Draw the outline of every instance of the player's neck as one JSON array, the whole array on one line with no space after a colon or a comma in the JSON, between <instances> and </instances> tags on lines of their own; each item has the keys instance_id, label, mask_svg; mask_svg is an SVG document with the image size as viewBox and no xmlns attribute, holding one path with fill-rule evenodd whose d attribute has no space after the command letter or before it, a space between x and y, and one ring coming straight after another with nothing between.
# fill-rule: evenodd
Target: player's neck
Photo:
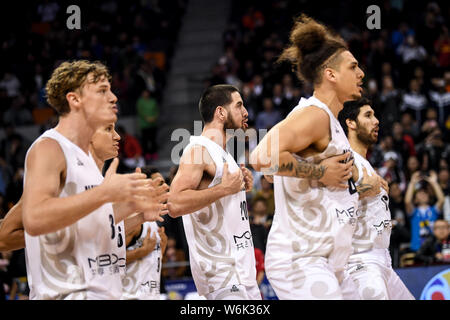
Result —
<instances>
[{"instance_id":1,"label":"player's neck","mask_svg":"<svg viewBox=\"0 0 450 320\"><path fill-rule=\"evenodd\" d=\"M364 158L366 159L367 156L368 146L356 138L354 138L350 136L349 139L350 145L352 149L353 150L359 154Z\"/></svg>"},{"instance_id":2,"label":"player's neck","mask_svg":"<svg viewBox=\"0 0 450 320\"><path fill-rule=\"evenodd\" d=\"M212 122L211 123L205 124L204 128L202 132L202 136L209 138L211 140L216 143L220 146L226 151L226 147L227 137L224 131L223 126L224 125Z\"/></svg>"},{"instance_id":3,"label":"player's neck","mask_svg":"<svg viewBox=\"0 0 450 320\"><path fill-rule=\"evenodd\" d=\"M328 106L328 107L335 117L337 118L339 113L343 108L343 105L339 100L336 94L333 90L329 90L324 87L320 86L322 87L315 88L313 95L319 100Z\"/></svg>"},{"instance_id":4,"label":"player's neck","mask_svg":"<svg viewBox=\"0 0 450 320\"><path fill-rule=\"evenodd\" d=\"M94 149L93 149L90 144L89 151L90 151L93 158L96 164L99 169L99 170L101 173L104 165L104 161L97 156Z\"/></svg>"},{"instance_id":5,"label":"player's neck","mask_svg":"<svg viewBox=\"0 0 450 320\"><path fill-rule=\"evenodd\" d=\"M55 129L58 132L64 136L69 140L76 145L81 149L87 154L89 153L89 146L91 138L94 132L85 122L78 121L69 115L64 117L60 117L59 121Z\"/></svg>"}]
</instances>

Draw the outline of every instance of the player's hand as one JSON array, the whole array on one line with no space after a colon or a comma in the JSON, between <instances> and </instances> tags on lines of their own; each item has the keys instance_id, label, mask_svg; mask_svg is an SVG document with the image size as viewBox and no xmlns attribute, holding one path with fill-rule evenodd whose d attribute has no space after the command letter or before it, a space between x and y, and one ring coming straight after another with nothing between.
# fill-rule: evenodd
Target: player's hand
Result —
<instances>
[{"instance_id":1,"label":"player's hand","mask_svg":"<svg viewBox=\"0 0 450 320\"><path fill-rule=\"evenodd\" d=\"M226 196L227 195L234 194L245 188L245 185L242 170L238 170L234 173L230 173L228 170L228 165L229 164L225 163L223 168L223 172L221 185L224 190Z\"/></svg>"},{"instance_id":2,"label":"player's hand","mask_svg":"<svg viewBox=\"0 0 450 320\"><path fill-rule=\"evenodd\" d=\"M388 195L389 193L389 186L388 182L384 179L380 177L380 180L381 186L387 193Z\"/></svg>"},{"instance_id":3,"label":"player's hand","mask_svg":"<svg viewBox=\"0 0 450 320\"><path fill-rule=\"evenodd\" d=\"M104 180L100 186L104 189L105 194L109 197L109 202L119 202L138 201L143 199L148 193L149 188L151 184L151 179L147 179L145 174L141 173L120 174L116 173L119 161L118 158L115 158L106 172Z\"/></svg>"},{"instance_id":4,"label":"player's hand","mask_svg":"<svg viewBox=\"0 0 450 320\"><path fill-rule=\"evenodd\" d=\"M156 233L153 233L152 237L151 235L150 237L151 231L149 228L147 234L143 241L141 249L145 251L147 256L151 252L155 249L156 241L157 241L156 237Z\"/></svg>"},{"instance_id":5,"label":"player's hand","mask_svg":"<svg viewBox=\"0 0 450 320\"><path fill-rule=\"evenodd\" d=\"M168 214L168 207L167 203L169 196L169 187L162 178L159 177L155 179L150 179L151 181L146 194L138 200L134 202L135 207L135 211L139 212L143 212L143 216L145 221L158 221L163 222L164 220L162 216ZM136 168L136 172L141 172L140 168Z\"/></svg>"},{"instance_id":6,"label":"player's hand","mask_svg":"<svg viewBox=\"0 0 450 320\"><path fill-rule=\"evenodd\" d=\"M335 156L330 157L321 161L320 165L324 167L325 171L323 177L317 180L326 186L342 188L348 188L348 181L352 176L352 171L353 159L347 163L343 163L350 156L350 152L341 155Z\"/></svg>"},{"instance_id":7,"label":"player's hand","mask_svg":"<svg viewBox=\"0 0 450 320\"><path fill-rule=\"evenodd\" d=\"M380 192L381 182L382 178L378 175L374 173L372 176L368 175L366 168L362 168L363 173L363 177L361 183L357 188L359 195L360 199L368 197L372 197L376 195Z\"/></svg>"},{"instance_id":8,"label":"player's hand","mask_svg":"<svg viewBox=\"0 0 450 320\"><path fill-rule=\"evenodd\" d=\"M246 168L244 164L241 164L240 166L242 171L245 185L245 190L246 192L250 192L252 190L253 186L253 177L251 171L247 168Z\"/></svg>"},{"instance_id":9,"label":"player's hand","mask_svg":"<svg viewBox=\"0 0 450 320\"><path fill-rule=\"evenodd\" d=\"M273 175L264 175L264 177L268 182L273 184L274 183L274 179Z\"/></svg>"}]
</instances>

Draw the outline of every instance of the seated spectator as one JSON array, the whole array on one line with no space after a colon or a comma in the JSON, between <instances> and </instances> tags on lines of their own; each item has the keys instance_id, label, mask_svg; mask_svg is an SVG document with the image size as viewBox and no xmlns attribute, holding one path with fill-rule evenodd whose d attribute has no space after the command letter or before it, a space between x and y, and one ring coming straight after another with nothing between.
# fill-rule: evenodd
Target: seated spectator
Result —
<instances>
[{"instance_id":1,"label":"seated spectator","mask_svg":"<svg viewBox=\"0 0 450 320\"><path fill-rule=\"evenodd\" d=\"M257 130L261 129L265 129L269 130L271 128L281 120L281 116L280 112L274 109L273 100L269 97L265 97L263 100L263 107L264 111L260 112L256 117L255 126Z\"/></svg>"},{"instance_id":2,"label":"seated spectator","mask_svg":"<svg viewBox=\"0 0 450 320\"><path fill-rule=\"evenodd\" d=\"M141 146L139 142L135 137L128 133L123 126L117 126L116 131L120 134L119 149L119 156L126 168L126 171L134 171L136 167L141 167L145 165L144 159L142 155L142 150Z\"/></svg>"},{"instance_id":3,"label":"seated spectator","mask_svg":"<svg viewBox=\"0 0 450 320\"><path fill-rule=\"evenodd\" d=\"M414 78L409 81L409 92L405 93L403 97L401 107L400 105L402 111L408 111L413 112L418 123L422 123L423 113L427 105L427 99L425 95L421 93L420 85L417 79Z\"/></svg>"},{"instance_id":4,"label":"seated spectator","mask_svg":"<svg viewBox=\"0 0 450 320\"><path fill-rule=\"evenodd\" d=\"M431 264L440 263L450 263L450 239L449 222L443 219L439 219L435 221L433 229L433 234L428 237L423 243L417 252L415 257L415 261L423 263L427 265Z\"/></svg>"},{"instance_id":5,"label":"seated spectator","mask_svg":"<svg viewBox=\"0 0 450 320\"><path fill-rule=\"evenodd\" d=\"M428 176L420 172L417 172L413 174L405 196L405 206L411 222L411 243L410 247L411 251L416 252L425 240L432 232L434 222L439 218L444 202L444 195L437 181L437 175L433 172ZM431 206L430 199L430 195L425 188L426 186L424 182L428 183L433 189L437 200L435 204Z\"/></svg>"},{"instance_id":6,"label":"seated spectator","mask_svg":"<svg viewBox=\"0 0 450 320\"><path fill-rule=\"evenodd\" d=\"M157 142L157 122L159 114L159 110L157 101L151 94L150 90L146 89L142 91L141 95L136 104L138 118L139 128L141 131L141 143L143 147L146 159L157 159L157 153L158 149Z\"/></svg>"},{"instance_id":7,"label":"seated spectator","mask_svg":"<svg viewBox=\"0 0 450 320\"><path fill-rule=\"evenodd\" d=\"M261 189L257 191L253 198L255 202L257 198L262 198L266 201L267 209L267 214L269 217L273 216L275 210L274 197L273 185L263 176L260 177Z\"/></svg>"}]
</instances>

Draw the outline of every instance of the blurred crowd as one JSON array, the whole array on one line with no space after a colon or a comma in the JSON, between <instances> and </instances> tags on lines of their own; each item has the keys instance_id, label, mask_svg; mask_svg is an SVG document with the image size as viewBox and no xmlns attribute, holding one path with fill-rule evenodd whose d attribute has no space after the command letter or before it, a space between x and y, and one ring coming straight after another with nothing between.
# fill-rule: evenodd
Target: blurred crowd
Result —
<instances>
[{"instance_id":1,"label":"blurred crowd","mask_svg":"<svg viewBox=\"0 0 450 320\"><path fill-rule=\"evenodd\" d=\"M449 27L450 7L447 1L386 0L381 2L381 30L369 30L366 26L368 1L344 1L328 2L325 6L318 1L288 0L260 1L232 0L232 11L223 38L223 53L212 67L210 76L204 82L205 86L222 83L232 84L240 88L249 116L249 125L256 129L269 129L286 116L302 97L309 97L313 94L311 85L299 81L290 66L276 63L277 58L287 43L294 17L303 12L330 26L343 37L365 73L365 91L380 122L379 142L369 150L368 159L381 176L389 182L389 205L392 217L391 255L394 267L413 265L450 262L450 242L449 238L450 204L449 166L450 160L450 44ZM157 156L156 123L167 72L187 0L162 1L151 0L135 2L107 1L86 2L87 9L82 11L84 27L82 31L58 32L68 16L64 10L70 3L45 1L28 8L29 23L17 24L17 31L2 34L2 59L7 62L0 71L0 124L5 130L6 137L0 140L0 218L21 197L24 157L30 142L15 131L14 127L32 123L41 125L43 130L54 125L56 116L50 112L44 98L44 87L52 69L67 57L104 60L112 73L112 87L119 98L119 106L121 115L137 115L142 139L135 138L122 127L116 128L121 136L120 152L122 171L129 171ZM273 184L254 171L254 190L247 195L255 253L259 265L258 282L262 281L265 247L274 212ZM164 224L169 239L162 278L173 279L189 276L187 245L181 220L166 217ZM0 272L7 273L10 279L20 279L24 271L20 256L12 258L6 253L0 261ZM239 161L248 163L248 155L255 146L249 145ZM169 186L178 168L174 166L166 180Z\"/></svg>"},{"instance_id":2,"label":"blurred crowd","mask_svg":"<svg viewBox=\"0 0 450 320\"><path fill-rule=\"evenodd\" d=\"M449 163L450 159L450 47L449 24L450 8L447 1L421 1L417 2L398 0L382 1L380 5L381 13L381 30L369 30L366 25L366 9L371 3L364 1L341 1L324 5L319 2L278 0L269 2L243 1L235 0L229 25L223 37L223 53L211 69L211 77L205 79L205 86L221 83L233 84L241 89L245 106L249 113L249 124L256 129L269 129L287 115L302 97L308 97L313 94L311 85L299 81L290 66L277 63L277 58L288 42L289 33L294 17L302 12L308 14L332 27L345 39L364 72L365 95L369 98L380 122L379 142L369 150L368 159L390 186L390 209L392 216L391 254L394 268L412 264L450 262L450 247L448 237L448 224L450 217ZM255 247L259 247L263 252L274 211L273 186L255 172L255 191L248 198L251 215ZM435 229L446 228L446 233L439 235L437 258L435 251L430 259L422 259L423 251L416 253L424 242L429 238L436 242ZM244 161L248 161L248 154L256 146L248 144ZM440 251L447 253L444 260Z\"/></svg>"}]
</instances>

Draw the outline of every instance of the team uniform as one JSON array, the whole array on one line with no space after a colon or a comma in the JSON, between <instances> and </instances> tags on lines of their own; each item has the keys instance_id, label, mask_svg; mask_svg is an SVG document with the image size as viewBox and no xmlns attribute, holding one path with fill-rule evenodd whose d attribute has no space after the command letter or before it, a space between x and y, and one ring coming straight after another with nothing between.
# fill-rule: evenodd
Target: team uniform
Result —
<instances>
[{"instance_id":1,"label":"team uniform","mask_svg":"<svg viewBox=\"0 0 450 320\"><path fill-rule=\"evenodd\" d=\"M378 195L360 200L358 221L353 240L354 253L350 256L343 288L345 299L391 299L398 300L415 299L392 268L390 255L388 251L392 226L391 223L391 216L389 208L389 198L386 191L382 187ZM356 152L354 152L355 161L354 162L358 169L359 175L359 179L356 185L360 184L363 176L363 169L364 167L369 175L375 174L374 170L368 161ZM351 288L347 290L346 285L350 284ZM353 288L355 284L357 288L356 292Z\"/></svg>"},{"instance_id":2,"label":"team uniform","mask_svg":"<svg viewBox=\"0 0 450 320\"><path fill-rule=\"evenodd\" d=\"M58 231L38 236L31 236L25 232L27 273L30 290L30 299L120 299L122 294L121 271L125 266L125 247L120 248L119 233L114 220L114 214L111 202L103 205L75 223ZM61 198L71 196L95 187L102 183L103 178L91 154L87 154L76 145L52 128L43 133L36 141L42 138L50 138L58 142L64 154L66 161L66 178L64 187L59 196Z\"/></svg>"},{"instance_id":3,"label":"team uniform","mask_svg":"<svg viewBox=\"0 0 450 320\"><path fill-rule=\"evenodd\" d=\"M343 278L343 273L348 258L353 251L351 243L356 224L358 203L358 194L353 184L349 183L349 189L344 189L320 187L316 181L292 177L274 176L275 216L268 236L265 263L267 277L279 299L344 299L339 285ZM326 158L351 151L349 142L339 122L326 105L313 96L308 99L302 98L297 106L291 112L311 106L316 106L326 111L330 119L330 127L331 139L326 149L319 154L306 158L293 154L298 161L305 161L311 163L317 163Z\"/></svg>"},{"instance_id":4,"label":"team uniform","mask_svg":"<svg viewBox=\"0 0 450 320\"><path fill-rule=\"evenodd\" d=\"M193 213L183 216L183 222L189 247L190 262L191 272L199 294L210 300L233 299L243 299L260 300L261 296L256 280L255 256L248 216L245 189L240 192L221 198L208 206ZM222 177L224 162L228 163L229 172L234 172L240 169L232 156L212 140L202 136L192 136L186 150L195 145L204 146L216 165L216 170L214 178L208 187L210 188L220 183Z\"/></svg>"},{"instance_id":5,"label":"team uniform","mask_svg":"<svg viewBox=\"0 0 450 320\"><path fill-rule=\"evenodd\" d=\"M158 226L156 222L145 222L142 226L142 231L135 243L127 248L127 250L134 250L141 247L149 232L151 237L156 233L156 244L154 250L146 256L131 263L127 264L126 275L122 281L123 287L123 299L128 300L160 300L160 283L161 275L162 255L160 243L161 241L158 231Z\"/></svg>"}]
</instances>

